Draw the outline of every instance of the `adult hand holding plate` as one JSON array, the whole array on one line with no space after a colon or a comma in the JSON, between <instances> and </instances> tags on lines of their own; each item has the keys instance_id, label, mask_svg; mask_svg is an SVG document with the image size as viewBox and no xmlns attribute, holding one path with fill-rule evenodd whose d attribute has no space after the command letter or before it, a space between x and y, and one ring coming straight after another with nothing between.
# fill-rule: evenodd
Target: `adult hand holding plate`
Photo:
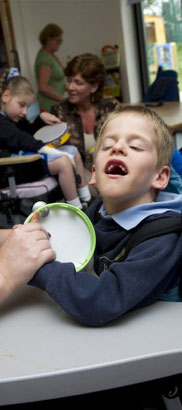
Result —
<instances>
[{"instance_id":1,"label":"adult hand holding plate","mask_svg":"<svg viewBox=\"0 0 182 410\"><path fill-rule=\"evenodd\" d=\"M94 253L96 241L94 228L90 220L84 212L73 206L65 203L55 203L44 205L34 212L26 219L25 223L38 221L51 235L50 239L50 243L57 255L57 260L61 262L70 262L74 263L76 271L80 271L84 269L90 261ZM45 209L49 210L47 216L42 216Z\"/></svg>"}]
</instances>

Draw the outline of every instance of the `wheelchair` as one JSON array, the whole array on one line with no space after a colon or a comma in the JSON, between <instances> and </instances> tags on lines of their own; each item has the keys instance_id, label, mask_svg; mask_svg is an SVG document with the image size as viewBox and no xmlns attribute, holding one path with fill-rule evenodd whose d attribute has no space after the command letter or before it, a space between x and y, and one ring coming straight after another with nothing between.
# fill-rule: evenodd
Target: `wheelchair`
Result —
<instances>
[{"instance_id":1,"label":"wheelchair","mask_svg":"<svg viewBox=\"0 0 182 410\"><path fill-rule=\"evenodd\" d=\"M32 211L32 207L36 202L41 201L48 203L59 201L64 202L64 197L57 180L56 177L49 176L45 162L38 153L33 155L25 155L21 156L0 158L0 228L11 228L14 224L23 223L27 217ZM36 174L38 177L34 178Z\"/></svg>"}]
</instances>

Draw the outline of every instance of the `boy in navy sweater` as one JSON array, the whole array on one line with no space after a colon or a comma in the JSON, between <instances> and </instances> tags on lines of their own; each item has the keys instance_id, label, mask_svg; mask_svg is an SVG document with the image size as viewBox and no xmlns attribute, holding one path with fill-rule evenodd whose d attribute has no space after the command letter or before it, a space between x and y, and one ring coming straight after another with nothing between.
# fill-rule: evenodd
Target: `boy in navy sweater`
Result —
<instances>
[{"instance_id":1,"label":"boy in navy sweater","mask_svg":"<svg viewBox=\"0 0 182 410\"><path fill-rule=\"evenodd\" d=\"M94 257L94 263L95 275L84 272L76 272L73 263L62 263L55 261L45 265L39 270L31 282L31 285L44 289L59 305L79 322L92 326L100 326L129 312L152 303L162 298L165 292L171 291L178 281L178 274L182 260L182 235L174 232L149 239L135 246L122 261L122 254L123 250L134 229L145 220L172 217L181 212L182 205L181 196L160 191L165 189L168 183L170 175L170 165L173 149L173 139L164 123L156 114L145 107L132 105L121 108L120 112L111 114L104 124L97 142L91 184L96 184L101 196L92 204L87 213L94 225L95 229L97 242Z\"/></svg>"}]
</instances>

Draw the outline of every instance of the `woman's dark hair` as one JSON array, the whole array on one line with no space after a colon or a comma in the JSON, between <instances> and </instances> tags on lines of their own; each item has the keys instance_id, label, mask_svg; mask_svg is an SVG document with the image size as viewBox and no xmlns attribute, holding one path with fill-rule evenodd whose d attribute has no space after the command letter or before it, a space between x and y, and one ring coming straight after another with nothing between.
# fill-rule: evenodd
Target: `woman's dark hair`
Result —
<instances>
[{"instance_id":1,"label":"woman's dark hair","mask_svg":"<svg viewBox=\"0 0 182 410\"><path fill-rule=\"evenodd\" d=\"M86 53L81 55L80 55L73 58L67 65L65 69L65 74L67 77L71 77L75 76L79 73L83 78L84 80L91 84L99 83L98 84L98 88L94 94L93 93L94 101L98 101L101 100L103 93L103 88L105 80L106 73L104 65L101 59L97 56L92 54Z\"/></svg>"},{"instance_id":2,"label":"woman's dark hair","mask_svg":"<svg viewBox=\"0 0 182 410\"><path fill-rule=\"evenodd\" d=\"M63 32L62 28L55 24L49 24L45 26L40 33L39 36L40 43L43 45L45 45L49 39L53 39L53 38L61 36L63 33Z\"/></svg>"}]
</instances>

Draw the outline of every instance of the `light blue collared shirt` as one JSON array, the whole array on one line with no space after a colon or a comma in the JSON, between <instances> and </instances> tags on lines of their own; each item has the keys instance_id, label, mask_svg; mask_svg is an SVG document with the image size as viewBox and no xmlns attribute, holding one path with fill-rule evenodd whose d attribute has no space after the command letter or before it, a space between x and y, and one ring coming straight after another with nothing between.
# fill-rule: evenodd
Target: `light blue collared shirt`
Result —
<instances>
[{"instance_id":1,"label":"light blue collared shirt","mask_svg":"<svg viewBox=\"0 0 182 410\"><path fill-rule=\"evenodd\" d=\"M100 211L101 215L107 218L111 218L119 225L125 229L129 230L137 226L140 222L146 218L151 215L162 214L168 211L173 211L181 213L182 211L182 194L176 194L165 192L159 192L156 202L148 203L140 205L135 206L120 212L108 216L105 210L104 205L101 206Z\"/></svg>"}]
</instances>

